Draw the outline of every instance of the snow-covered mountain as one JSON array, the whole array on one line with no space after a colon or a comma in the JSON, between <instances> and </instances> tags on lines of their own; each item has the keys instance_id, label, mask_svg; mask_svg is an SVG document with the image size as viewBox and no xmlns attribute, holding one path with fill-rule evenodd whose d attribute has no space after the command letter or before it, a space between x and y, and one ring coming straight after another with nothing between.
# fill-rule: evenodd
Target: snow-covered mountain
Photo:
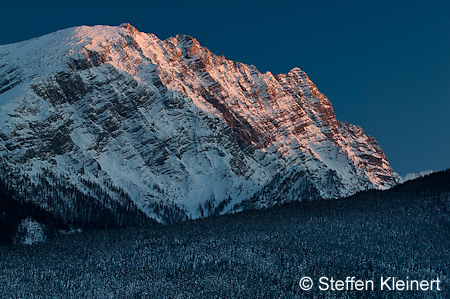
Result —
<instances>
[{"instance_id":1,"label":"snow-covered mountain","mask_svg":"<svg viewBox=\"0 0 450 299\"><path fill-rule=\"evenodd\" d=\"M415 173L409 173L404 176L401 176L400 179L400 183L402 183L419 178L430 175L431 174L437 172L433 170L425 170L427 171L422 171Z\"/></svg>"},{"instance_id":2,"label":"snow-covered mountain","mask_svg":"<svg viewBox=\"0 0 450 299\"><path fill-rule=\"evenodd\" d=\"M260 73L254 66L231 61L212 53L191 37L182 34L162 41L154 35L140 32L127 23L117 27L102 26L70 28L23 42L0 46L0 155L3 178L29 201L33 202L67 220L82 212L91 217L100 208L115 213L119 208L144 214L161 222L176 221L251 208L267 207L281 202L319 198L337 198L370 188L388 188L399 182L399 177L393 170L375 139L364 134L361 127L338 121L328 100L298 67L285 74Z\"/></svg>"}]
</instances>

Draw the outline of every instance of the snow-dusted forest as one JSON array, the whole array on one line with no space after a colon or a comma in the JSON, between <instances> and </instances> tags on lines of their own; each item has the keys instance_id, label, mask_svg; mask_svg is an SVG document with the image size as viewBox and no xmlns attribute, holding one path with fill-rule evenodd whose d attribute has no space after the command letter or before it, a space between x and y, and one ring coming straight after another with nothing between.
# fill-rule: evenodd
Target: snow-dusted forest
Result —
<instances>
[{"instance_id":1,"label":"snow-dusted forest","mask_svg":"<svg viewBox=\"0 0 450 299\"><path fill-rule=\"evenodd\" d=\"M0 297L5 298L272 298L342 298L348 296L352 298L450 298L450 219L449 215L450 171L445 171L406 183L387 191L368 191L340 200L293 203L265 210L244 212L165 226L156 224L138 228L127 228L103 230L91 230L64 236L60 235L38 244L0 247ZM348 276L377 280L383 275L419 279L440 279L442 291L364 292L324 292L314 288L310 291L302 291L297 283L302 276L309 276L316 280L322 276L341 278Z\"/></svg>"}]
</instances>

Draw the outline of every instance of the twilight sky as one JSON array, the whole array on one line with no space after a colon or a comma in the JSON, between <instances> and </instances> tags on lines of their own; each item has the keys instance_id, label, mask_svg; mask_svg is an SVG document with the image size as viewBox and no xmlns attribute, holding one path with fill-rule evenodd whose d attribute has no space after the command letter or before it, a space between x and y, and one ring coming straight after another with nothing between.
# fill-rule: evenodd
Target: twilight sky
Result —
<instances>
[{"instance_id":1,"label":"twilight sky","mask_svg":"<svg viewBox=\"0 0 450 299\"><path fill-rule=\"evenodd\" d=\"M255 65L262 72L285 73L298 65L331 101L338 119L362 126L366 133L375 137L382 147L393 168L402 175L427 169L442 170L450 167L450 16L450 1L301 1L229 1L225 2L209 1L146 1L142 3L130 1L37 1L9 1L2 3L0 34L0 45L24 40L69 27L81 25L117 25L128 21L140 31L153 33L162 39L178 34L189 34L214 53L233 60Z\"/></svg>"}]
</instances>

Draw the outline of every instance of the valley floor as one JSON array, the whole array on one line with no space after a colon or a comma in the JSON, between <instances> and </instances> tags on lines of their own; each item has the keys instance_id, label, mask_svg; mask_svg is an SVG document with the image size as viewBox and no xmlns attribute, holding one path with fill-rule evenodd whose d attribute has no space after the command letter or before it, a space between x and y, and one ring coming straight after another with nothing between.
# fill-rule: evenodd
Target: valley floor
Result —
<instances>
[{"instance_id":1,"label":"valley floor","mask_svg":"<svg viewBox=\"0 0 450 299\"><path fill-rule=\"evenodd\" d=\"M155 225L142 228L132 228L91 231L68 236L60 236L43 243L30 246L0 246L0 298L348 298L450 298L450 227L448 173L441 174L433 179L426 178L399 186L388 191L368 191L343 200L294 203L262 211L251 211L166 226ZM439 277L441 291L380 291L379 284L374 291L320 291L317 284L309 291L301 291L298 282L302 276L310 276L316 283L321 276L344 279L348 276L379 281L381 276L391 276L403 279L433 280Z\"/></svg>"}]
</instances>

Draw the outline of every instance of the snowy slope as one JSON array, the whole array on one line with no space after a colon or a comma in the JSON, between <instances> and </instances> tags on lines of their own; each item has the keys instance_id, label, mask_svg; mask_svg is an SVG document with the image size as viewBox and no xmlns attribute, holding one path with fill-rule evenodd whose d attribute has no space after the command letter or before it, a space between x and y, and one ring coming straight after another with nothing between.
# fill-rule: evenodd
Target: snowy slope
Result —
<instances>
[{"instance_id":1,"label":"snowy slope","mask_svg":"<svg viewBox=\"0 0 450 299\"><path fill-rule=\"evenodd\" d=\"M262 74L255 67L231 61L213 54L190 36L181 35L162 41L153 35L140 32L127 23L118 27L100 26L71 28L23 42L0 47L0 156L5 167L14 173L12 183L23 180L31 184L66 184L110 208L114 203L134 205L149 216L161 222L168 222L255 207L266 207L280 202L318 198L337 198L370 188L389 188L398 182L399 177L392 169L375 139L364 134L360 127L338 121L328 100L299 68L294 68L287 74L273 75L269 72ZM58 214L51 200L38 192L28 198ZM76 205L60 191L60 197L68 209L76 210Z\"/></svg>"},{"instance_id":2,"label":"snowy slope","mask_svg":"<svg viewBox=\"0 0 450 299\"><path fill-rule=\"evenodd\" d=\"M404 176L401 176L400 179L400 183L402 183L419 178L430 175L431 174L436 172L433 170L425 170L427 171L423 171L415 173L409 173Z\"/></svg>"}]
</instances>

